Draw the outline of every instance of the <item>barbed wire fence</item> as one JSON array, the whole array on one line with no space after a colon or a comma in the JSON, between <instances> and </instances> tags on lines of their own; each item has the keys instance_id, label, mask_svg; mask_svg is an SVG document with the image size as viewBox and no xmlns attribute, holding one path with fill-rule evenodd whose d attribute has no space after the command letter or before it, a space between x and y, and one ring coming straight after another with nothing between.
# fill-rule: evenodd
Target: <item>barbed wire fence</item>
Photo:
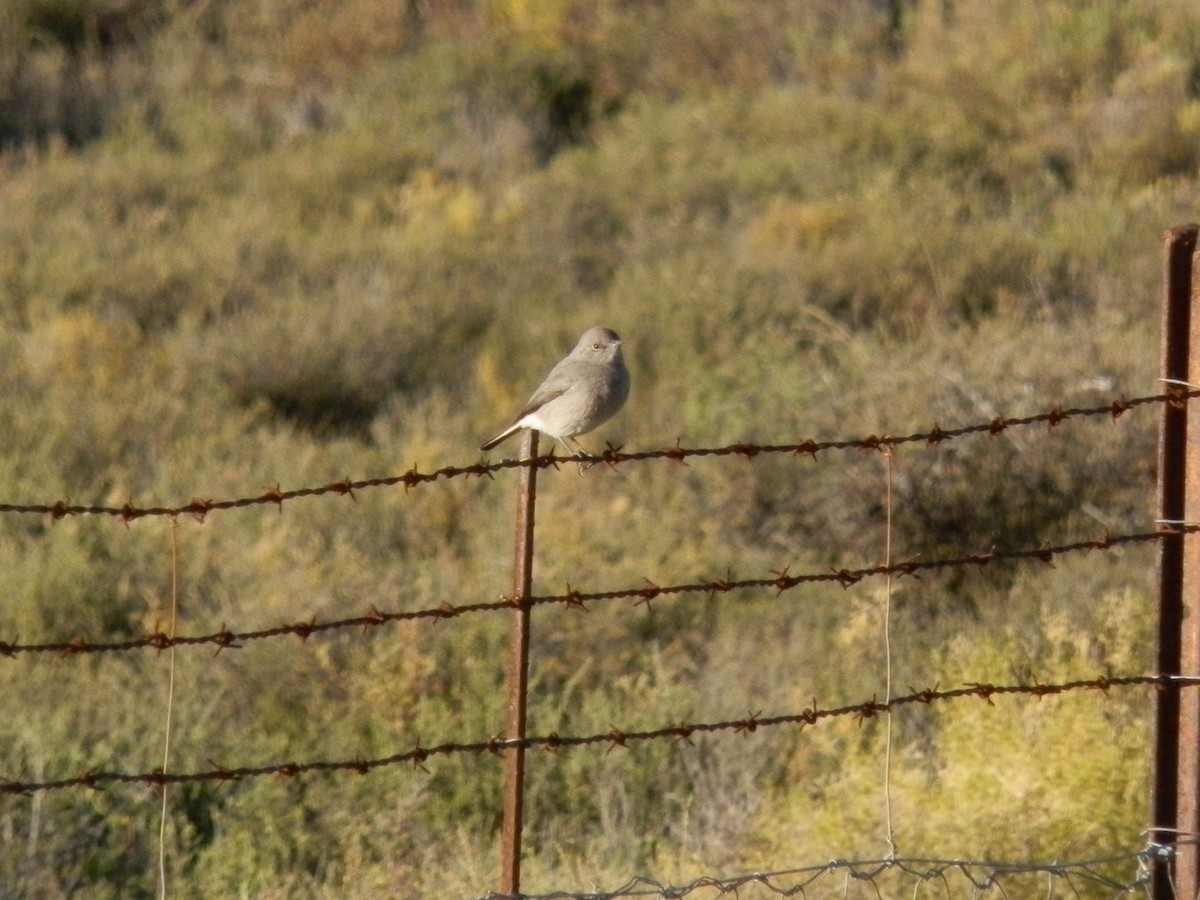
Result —
<instances>
[{"instance_id":1,"label":"barbed wire fence","mask_svg":"<svg viewBox=\"0 0 1200 900\"><path fill-rule=\"evenodd\" d=\"M518 749L563 751L590 746L621 748L656 740L679 742L700 734L747 734L783 726L810 727L835 718L873 719L905 706L979 699L989 704L1004 696L1042 697L1078 692L1108 692L1139 687L1167 691L1200 685L1200 679L1158 674L1096 677L1059 683L971 684L949 689L930 687L881 701L875 697L835 707L813 706L788 714L678 723L647 730L612 728L604 732L574 735L544 734L517 738L490 736L480 740L415 746L381 758L287 761L257 765L219 766L196 772L121 772L90 770L46 781L0 780L0 796L79 788L98 790L106 785L137 784L152 788L206 782L225 783L270 776L292 778L320 772L365 775L380 768L401 765L420 767L431 759L463 754L498 755ZM705 877L674 887L641 877L608 892L487 895L493 897L681 897L708 892L723 895L755 889L783 896L806 896L832 879L843 885L869 882L877 887L883 877L904 876L941 884L957 879L978 889L1035 877L1048 883L1087 883L1129 892L1146 885L1151 863L1162 856L1162 848L1151 847L1104 861L1109 867L1123 861L1131 868L1124 881L1098 871L1096 861L1015 864L965 860L897 859L858 861L833 860L822 865L721 878ZM1168 538L1200 532L1200 525L1165 521L1155 531L1100 535L1092 539L1004 551L989 549L936 560L908 560L888 565L805 573L775 572L761 578L731 578L666 585L650 583L604 591L530 595L523 599L527 608L553 604L579 607L620 600L643 604L667 597L709 597L734 591L770 589L781 595L800 584L825 582L850 587L866 579L890 575L902 577L953 568L980 568L1003 562L1052 564L1065 555L1104 552L1120 546L1159 543ZM497 601L388 612L373 609L362 615L326 621L296 622L257 631L224 629L206 634L173 636L161 631L117 642L84 635L65 641L33 642L0 639L0 657L45 654L73 656L208 645L220 652L235 651L250 642L291 637L303 641L315 635L351 629L372 629L401 621L454 619L468 614L507 613L519 607L522 598L510 596ZM1200 392L1174 386L1163 394L1062 414L1057 411L961 428L943 441L970 435L998 435L1014 423L1055 425L1074 417L1105 414L1119 419L1111 410L1153 405L1180 406ZM175 517L192 513L188 506L156 508L73 507L57 503L8 507L9 513L39 513L57 519L71 515L104 515L126 521L149 516ZM224 510L306 497L336 497L346 492L335 488L309 488L226 501L209 507ZM827 442L828 447L886 449L905 439L873 438ZM419 473L414 478L376 479L369 486L420 484L426 478ZM754 458L761 447L737 445L736 455ZM679 447L658 458L698 455L697 451ZM638 461L646 454L628 454L609 465ZM462 467L448 478L479 474L473 467ZM522 468L549 467L555 462L544 457ZM698 452L719 457L726 448L712 448ZM514 467L509 462L483 465L487 469Z\"/></svg>"},{"instance_id":2,"label":"barbed wire fence","mask_svg":"<svg viewBox=\"0 0 1200 900\"><path fill-rule=\"evenodd\" d=\"M383 767L405 765L418 767L435 758L463 754L501 754L518 748L563 751L595 745L613 749L655 740L683 741L704 733L747 734L783 726L810 727L834 718L871 719L908 705L952 702L974 698L988 703L1005 696L1040 697L1085 691L1102 693L1140 687L1167 691L1200 684L1200 678L1160 675L1100 676L1063 683L974 684L948 689L930 687L882 701L872 698L836 707L813 706L789 714L673 724L647 730L613 728L603 732L577 735L542 734L518 738L492 736L477 741L415 746L385 757L362 759L284 761L252 766L220 766L197 772L116 772L93 770L44 781L0 780L0 794L14 795L74 788L99 789L106 785L137 784L153 788L203 782L225 783L260 777L299 777L314 773L366 774ZM783 896L806 896L832 879L842 884L877 883L884 877L904 876L941 884L957 879L978 889L1035 877L1050 883L1089 883L1128 892L1144 886L1151 863L1162 856L1160 848L1151 847L1103 861L1106 867L1125 862L1131 869L1123 880L1098 871L1098 861L1014 864L961 860L835 860L822 865L721 878L705 877L674 887L641 877L611 891L536 895L494 894L488 896L609 897L720 895L757 889ZM574 591L525 597L525 604L579 606L621 600L642 604L673 596L708 597L733 591L771 589L780 595L804 583L824 582L849 587L865 579L891 575L902 577L953 568L980 568L1003 562L1052 564L1063 555L1103 552L1120 546L1158 543L1167 538L1200 532L1200 525L1164 521L1154 531L1100 535L1092 539L1004 551L989 549L936 560L908 560L888 565L805 573L775 572L761 578L731 578L666 585L650 583L597 592ZM221 652L238 650L249 642L289 637L303 640L326 632L376 628L400 621L453 619L464 615L512 612L521 598L509 596L498 601L389 612L372 609L364 615L326 621L295 622L263 630L221 630L205 634L171 636L162 631L123 641L106 641L86 634L67 641L40 642L0 641L0 656L103 654L207 645ZM55 519L68 515L106 515L123 521L150 516L174 517L193 512L186 506L156 509L78 507L50 504L8 507L11 513L41 513ZM1051 412L1009 421L1005 427L988 423L955 430L953 437L999 434L1012 423L1056 425L1075 415ZM1128 407L1182 405L1200 392L1174 386L1165 393L1128 402ZM831 447L876 449L894 446L894 439L886 437L827 442ZM211 508L230 509L279 501L272 495L213 503ZM284 500L310 496L339 496L342 490L313 488L279 493ZM1127 405L1124 400L1078 414L1108 414ZM753 458L757 447L738 445L736 454ZM621 465L645 456L630 454L609 464ZM552 466L554 461L544 458L523 468ZM412 478L373 481L409 486ZM695 453L682 447L662 459ZM723 448L711 448L705 455L722 455ZM455 477L478 473L461 469Z\"/></svg>"},{"instance_id":3,"label":"barbed wire fence","mask_svg":"<svg viewBox=\"0 0 1200 900\"><path fill-rule=\"evenodd\" d=\"M663 585L647 582L611 590L534 595L529 589L536 474L569 460L536 455L536 439L530 439L528 458L454 466L384 478L351 480L222 500L195 499L172 506L87 506L65 501L0 505L0 514L44 516L55 522L71 516L103 516L129 523L140 519L192 517L202 523L213 513L313 499L353 498L358 491L403 487L406 492L439 480L486 478L513 468L522 475L513 591L499 600L386 612L370 604L360 616L290 623L261 630L226 628L196 635L159 631L120 641L84 634L65 641L40 641L0 635L0 658L48 654L70 656L161 651L204 646L231 653L250 643L378 628L404 621L456 619L468 615L511 615L514 622L513 661L510 666L510 713L507 733L468 741L413 746L372 759L282 760L257 764L221 765L193 772L89 770L36 779L1 778L0 795L12 796L125 784L162 789L172 785L232 782L271 776L293 778L322 772L348 776L401 765L418 767L435 758L469 754L502 756L508 767L500 889L488 898L594 898L724 896L851 896L852 887L867 890L866 896L890 896L899 882L980 893L996 888L1003 896L1053 895L1057 885L1076 896L1085 884L1116 896L1195 897L1194 871L1185 864L1196 856L1198 826L1188 799L1200 781L1190 781L1188 709L1199 710L1200 665L1183 658L1183 622L1198 601L1184 598L1185 554L1200 551L1200 463L1185 464L1188 402L1200 395L1200 366L1187 363L1200 348L1187 345L1188 320L1170 322L1171 303L1180 304L1181 289L1190 297L1196 231L1169 232L1163 392L1091 407L1053 408L1022 417L998 418L949 429L935 426L908 434L764 445L744 443L705 448L673 447L629 454L613 448L594 456L571 457L569 461L616 467L654 461L684 464L697 457L754 459L777 454L812 455L851 449L890 452L903 445L935 445L976 436L993 438L1015 428L1055 427L1074 420L1106 416L1115 422L1136 408L1161 411L1160 514L1155 529L1013 550L984 549L942 559L914 559L863 568L794 573L784 570L753 578L728 578ZM1137 689L1148 691L1158 702L1154 811L1141 848L1079 861L1013 862L923 858L841 860L764 872L709 876L674 885L640 876L610 890L521 894L520 875L524 751L534 749L565 752L587 747L622 748L654 741L685 742L700 734L745 734L786 727L806 729L834 719L865 720L888 716L901 707L981 701L993 706L1001 698L1089 693L1102 696ZM924 572L983 567L1003 562L1052 564L1062 556L1105 552L1129 544L1159 547L1162 617L1158 671L1105 675L1062 682L970 683L948 689L937 686L835 706L817 705L767 717L758 712L736 719L678 722L647 729L618 726L596 733L526 735L524 717L528 660L529 611L545 604L581 607L615 601L648 604L659 598L710 597L742 590L774 590L778 596L802 584L823 582L849 587L869 578L905 578ZM1174 476L1163 460L1180 463Z\"/></svg>"}]
</instances>

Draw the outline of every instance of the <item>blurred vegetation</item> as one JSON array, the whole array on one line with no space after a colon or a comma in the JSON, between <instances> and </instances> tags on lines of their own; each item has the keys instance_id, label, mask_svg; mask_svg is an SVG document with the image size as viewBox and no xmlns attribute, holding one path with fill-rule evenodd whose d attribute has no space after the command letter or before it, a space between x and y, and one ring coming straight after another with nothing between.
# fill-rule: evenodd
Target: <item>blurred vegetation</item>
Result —
<instances>
[{"instance_id":1,"label":"blurred vegetation","mask_svg":"<svg viewBox=\"0 0 1200 900\"><path fill-rule=\"evenodd\" d=\"M624 413L586 441L635 449L905 432L1155 391L1160 231L1195 216L1200 164L1200 17L1193 0L822 0L744 4L728 0L9 0L0 7L0 421L0 497L11 502L176 503L466 462L585 327L604 322L626 337L635 390ZM6 592L0 637L27 641L138 636L170 622L171 537L177 540L182 633L496 598L509 584L510 476L224 513L198 523L0 520ZM883 852L881 728L849 722L605 753L588 750L530 758L525 888L532 891L621 883L636 870L679 879ZM763 594L537 610L530 731L576 733L862 701L884 686L880 584ZM171 791L167 830L173 896L474 896L494 885L500 784L496 759L466 757L352 777L260 780ZM885 531L885 462L875 454L848 454L548 472L541 483L537 590L589 589L880 562ZM179 651L171 768L362 757L502 731L505 622L479 616L224 651ZM893 771L899 853L1051 860L1136 848L1147 815L1149 696L950 704L897 716ZM893 555L924 558L1148 528L1153 506L1154 411L904 450L894 458ZM1125 550L1042 568L1008 567L898 581L892 609L895 685L1144 672L1152 667L1151 552ZM21 780L160 766L168 659L148 654L3 660L2 775ZM0 809L0 879L7 897L155 897L159 795L113 788L5 798Z\"/></svg>"}]
</instances>

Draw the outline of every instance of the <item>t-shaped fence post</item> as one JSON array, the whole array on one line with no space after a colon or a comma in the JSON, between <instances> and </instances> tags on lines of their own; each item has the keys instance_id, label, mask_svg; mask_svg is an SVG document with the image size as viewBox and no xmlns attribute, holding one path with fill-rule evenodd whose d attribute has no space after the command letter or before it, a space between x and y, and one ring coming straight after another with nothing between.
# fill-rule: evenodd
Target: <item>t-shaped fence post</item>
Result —
<instances>
[{"instance_id":1,"label":"t-shaped fence post","mask_svg":"<svg viewBox=\"0 0 1200 900\"><path fill-rule=\"evenodd\" d=\"M1186 390L1200 381L1200 313L1195 312L1200 286L1194 259L1198 226L1184 225L1170 229L1165 236L1164 282L1162 336L1162 375L1168 391L1180 391L1180 401L1163 404L1160 423L1158 469L1158 517L1162 523L1200 522L1200 417L1190 416ZM1164 849L1153 871L1153 900L1194 900L1200 890L1199 847L1200 823L1200 692L1173 685L1161 690L1157 696L1151 841ZM1181 532L1165 536L1159 543L1159 619L1157 668L1160 675L1200 676L1200 535Z\"/></svg>"},{"instance_id":2,"label":"t-shaped fence post","mask_svg":"<svg viewBox=\"0 0 1200 900\"><path fill-rule=\"evenodd\" d=\"M525 739L530 627L530 598L532 581L537 465L531 464L522 468L517 491L512 600L514 606L511 630L508 683L506 739L521 740ZM502 856L500 893L515 894L520 891L521 839L523 811L525 746L519 745L505 749L506 758L501 849ZM538 437L535 430L527 428L523 433L521 459L534 460L537 454Z\"/></svg>"}]
</instances>

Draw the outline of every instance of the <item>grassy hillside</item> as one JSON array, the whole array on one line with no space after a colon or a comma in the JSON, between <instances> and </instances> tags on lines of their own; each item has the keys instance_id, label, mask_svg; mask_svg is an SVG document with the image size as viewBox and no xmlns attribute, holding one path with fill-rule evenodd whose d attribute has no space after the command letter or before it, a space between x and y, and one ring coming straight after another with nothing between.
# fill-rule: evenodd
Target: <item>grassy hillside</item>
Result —
<instances>
[{"instance_id":1,"label":"grassy hillside","mask_svg":"<svg viewBox=\"0 0 1200 900\"><path fill-rule=\"evenodd\" d=\"M726 0L337 0L8 0L0 8L0 412L0 501L156 505L466 464L586 326L606 323L625 337L634 388L625 412L584 443L640 449L899 433L1155 392L1161 230L1196 217L1200 169L1200 16L1191 0L823 0L745 4ZM167 627L173 540L177 540L181 634L492 600L508 588L512 474L213 514L204 523L0 517L4 641L115 640ZM881 724L846 721L803 730L531 757L525 888L534 891L616 885L636 870L676 879L884 852ZM884 690L881 583L757 593L537 610L530 732L575 734L862 701ZM855 450L818 456L657 462L542 477L535 590L541 593L877 564L885 553L885 460ZM504 617L482 616L178 653L171 769L381 756L421 744L487 738L503 729ZM266 779L172 791L167 828L173 896L473 896L494 885L500 766L468 756L357 776ZM1146 817L1149 699L1134 693L912 712L895 718L893 776L899 852L1059 860L1138 847ZM893 556L929 558L1152 528L1155 411L906 450L894 458ZM1151 550L1124 550L1035 568L1006 566L899 581L892 606L894 682L899 688L1144 671L1152 666ZM1 658L0 776L22 780L161 766L168 656L142 653ZM0 799L0 878L16 897L156 895L158 794L113 787Z\"/></svg>"}]
</instances>

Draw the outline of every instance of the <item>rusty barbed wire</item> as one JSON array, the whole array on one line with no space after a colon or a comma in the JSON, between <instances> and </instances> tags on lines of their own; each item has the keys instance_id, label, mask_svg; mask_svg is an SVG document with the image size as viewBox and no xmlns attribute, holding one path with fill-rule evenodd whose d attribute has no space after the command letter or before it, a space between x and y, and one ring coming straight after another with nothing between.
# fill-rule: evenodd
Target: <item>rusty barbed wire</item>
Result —
<instances>
[{"instance_id":1,"label":"rusty barbed wire","mask_svg":"<svg viewBox=\"0 0 1200 900\"><path fill-rule=\"evenodd\" d=\"M76 505L63 500L32 504L0 503L0 513L44 515L54 521L73 516L107 516L129 523L143 518L190 516L202 523L210 512L274 504L281 509L285 502L305 497L354 496L354 491L403 485L407 491L422 484L461 477L489 477L501 470L528 467L545 469L574 461L612 466L663 458L683 464L688 458L738 456L748 459L771 454L815 455L828 450L860 449L881 451L916 442L934 446L949 440L984 433L996 436L1011 428L1045 424L1052 428L1070 419L1109 416L1114 420L1137 407L1160 403L1182 404L1200 395L1200 390L1173 384L1163 393L1128 399L1115 399L1106 404L1091 407L1055 408L1028 416L1001 418L945 430L935 424L928 430L901 436L888 435L823 441L809 439L787 444L762 444L740 443L711 448L687 448L679 446L627 454L611 447L602 454L565 457L540 456L532 460L508 459L493 463L484 460L467 466L447 466L423 473L413 468L400 475L356 480L347 478L318 486L283 491L278 487L253 496L221 500L195 498L177 506L137 507L130 501L122 506Z\"/></svg>"},{"instance_id":2,"label":"rusty barbed wire","mask_svg":"<svg viewBox=\"0 0 1200 900\"><path fill-rule=\"evenodd\" d=\"M377 758L334 761L284 762L257 766L221 767L194 773L169 773L158 770L133 774L92 769L74 776L53 780L29 782L0 778L0 794L22 794L78 787L99 789L108 784L138 784L154 788L170 785L213 781L224 782L275 775L292 777L319 772L351 772L362 775L381 768L408 762L419 768L433 757L463 754L496 754L512 748L541 749L551 752L593 745L608 745L609 749L626 748L631 744L667 739L688 744L693 735L711 733L753 734L760 729L789 725L808 727L830 719L852 717L864 722L902 707L976 697L991 705L995 696L1024 695L1040 698L1082 691L1093 691L1105 694L1115 688L1141 686L1169 689L1200 686L1200 676L1160 675L1132 675L1128 676L1106 676L1055 683L1038 682L1013 684L970 683L955 689L928 688L882 701L874 699L836 707L818 707L816 701L802 712L765 717L756 712L740 719L676 724L649 730L625 730L614 726L605 732L579 736L561 736L556 733L510 740L498 736L475 742L448 742L426 748L418 744L412 749Z\"/></svg>"},{"instance_id":3,"label":"rusty barbed wire","mask_svg":"<svg viewBox=\"0 0 1200 900\"><path fill-rule=\"evenodd\" d=\"M765 894L786 897L807 897L816 889L835 892L820 895L846 897L851 883L870 884L875 897L890 896L880 891L880 881L889 884L900 879L941 883L949 895L953 878L974 892L999 889L1001 896L1008 896L1003 883L1031 877L1045 878L1052 888L1054 880L1064 881L1077 897L1076 883L1115 891L1114 898L1137 892L1150 882L1149 865L1162 857L1162 848L1148 847L1139 851L1071 862L1020 863L915 857L853 860L836 859L817 865L723 877L703 876L675 886L646 876L635 876L617 889L604 891L529 893L512 894L489 892L475 900L619 900L623 898L654 897L675 900L695 894L747 898ZM1118 878L1107 870L1119 867L1131 870L1125 878ZM839 885L820 884L840 875Z\"/></svg>"},{"instance_id":4,"label":"rusty barbed wire","mask_svg":"<svg viewBox=\"0 0 1200 900\"><path fill-rule=\"evenodd\" d=\"M453 606L447 603L439 607L399 612L383 612L372 607L368 614L323 622L313 620L284 624L276 627L244 631L232 631L225 628L209 634L172 636L159 632L121 641L91 641L78 637L66 641L29 644L0 641L0 657L14 657L20 654L43 653L56 653L64 655L118 652L145 649L160 651L179 646L214 645L218 650L241 649L244 644L255 641L292 635L306 641L311 635L354 628L371 628L394 622L427 619L453 618L466 613L513 608L510 600Z\"/></svg>"},{"instance_id":5,"label":"rusty barbed wire","mask_svg":"<svg viewBox=\"0 0 1200 900\"><path fill-rule=\"evenodd\" d=\"M982 567L994 562L1032 559L1051 565L1058 556L1092 550L1106 551L1119 546L1153 542L1167 537L1200 532L1200 523L1161 523L1158 531L1115 535L1105 534L1091 540L1008 551L991 549L954 557L924 561L915 559L887 565L796 574L790 574L787 569L771 573L772 578L724 579L660 586L644 578L644 585L605 591L583 592L570 588L560 594L529 596L528 605L564 605L586 609L587 603L621 599L636 599L637 605L648 604L656 598L693 594L717 595L745 589L773 589L779 594L805 583L837 583L847 589L866 578L890 575L917 577L918 573L973 566ZM255 630L235 631L224 628L210 634L169 636L162 631L120 641L100 641L78 637L64 641L33 643L0 640L0 657L15 657L21 654L55 653L64 655L106 653L150 649L161 652L172 647L210 645L220 650L237 649L253 641L289 636L307 640L310 636L355 628L366 629L403 621L452 619L465 614L514 609L516 598L506 597L496 601L457 605L448 604L408 611L384 612L372 606L366 614L321 622L314 619Z\"/></svg>"}]
</instances>

